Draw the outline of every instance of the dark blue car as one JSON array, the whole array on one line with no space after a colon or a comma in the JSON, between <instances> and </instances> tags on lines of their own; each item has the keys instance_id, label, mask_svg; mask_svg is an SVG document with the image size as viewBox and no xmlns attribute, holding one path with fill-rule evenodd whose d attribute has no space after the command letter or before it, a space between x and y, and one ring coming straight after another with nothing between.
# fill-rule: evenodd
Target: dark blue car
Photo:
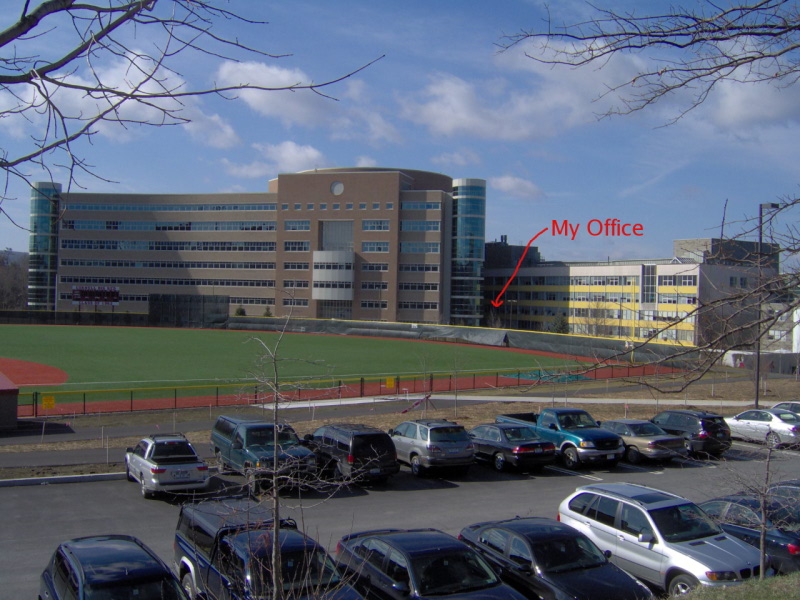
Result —
<instances>
[{"instance_id":1,"label":"dark blue car","mask_svg":"<svg viewBox=\"0 0 800 600\"><path fill-rule=\"evenodd\" d=\"M183 590L167 565L151 550L135 537L123 535L105 535L73 539L59 545L41 576L39 600L88 600L114 598L157 598L163 600L188 600Z\"/></svg>"},{"instance_id":2,"label":"dark blue car","mask_svg":"<svg viewBox=\"0 0 800 600\"><path fill-rule=\"evenodd\" d=\"M655 597L647 586L608 561L608 554L603 553L587 536L567 525L548 518L517 518L509 520L474 524L463 529L458 537L480 552L496 570L504 581L527 595L552 600L651 600Z\"/></svg>"},{"instance_id":3,"label":"dark blue car","mask_svg":"<svg viewBox=\"0 0 800 600\"><path fill-rule=\"evenodd\" d=\"M463 542L443 532L433 529L400 530L389 529L363 532L346 536L337 544L336 559L356 580L356 586L371 597L395 600L415 599L468 600L525 600L523 596L502 582L495 572L479 554Z\"/></svg>"}]
</instances>

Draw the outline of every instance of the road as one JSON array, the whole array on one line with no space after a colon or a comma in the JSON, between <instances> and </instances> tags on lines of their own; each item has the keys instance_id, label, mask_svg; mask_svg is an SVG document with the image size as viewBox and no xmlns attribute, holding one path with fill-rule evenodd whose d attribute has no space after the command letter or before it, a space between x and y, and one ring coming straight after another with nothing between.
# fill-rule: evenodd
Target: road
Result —
<instances>
[{"instance_id":1,"label":"road","mask_svg":"<svg viewBox=\"0 0 800 600\"><path fill-rule=\"evenodd\" d=\"M320 495L284 498L284 511L297 520L300 527L332 550L340 536L355 531L391 527L405 528L434 527L456 535L463 526L480 521L521 516L555 517L559 502L576 487L598 481L628 481L668 490L698 501L740 489L745 481L763 480L765 451L761 447L737 442L723 461L676 461L667 467L621 465L615 469L572 472L553 467L536 476L508 473L498 474L484 466L476 466L466 476L414 478L405 467L386 487L344 490L328 500ZM172 561L173 535L179 509L178 501L165 499L145 500L140 497L136 485L123 481L0 488L0 514L3 520L3 548L0 563L0 599L36 598L39 575L59 542L79 536L122 532L139 537L168 562ZM780 451L772 455L772 480L800 478L800 452ZM238 482L234 476L223 481Z\"/></svg>"}]
</instances>

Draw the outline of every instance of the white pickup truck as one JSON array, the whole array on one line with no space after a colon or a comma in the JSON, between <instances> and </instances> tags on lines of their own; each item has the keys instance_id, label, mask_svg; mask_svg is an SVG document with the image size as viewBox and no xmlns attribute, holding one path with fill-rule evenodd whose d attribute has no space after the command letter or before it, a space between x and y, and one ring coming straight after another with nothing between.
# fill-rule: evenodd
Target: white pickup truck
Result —
<instances>
[{"instance_id":1,"label":"white pickup truck","mask_svg":"<svg viewBox=\"0 0 800 600\"><path fill-rule=\"evenodd\" d=\"M170 434L153 434L144 438L134 448L127 448L125 456L126 472L129 481L139 482L142 496L148 498L159 492L179 492L203 489L207 488L209 475L208 466L197 454L190 442L180 432Z\"/></svg>"}]
</instances>

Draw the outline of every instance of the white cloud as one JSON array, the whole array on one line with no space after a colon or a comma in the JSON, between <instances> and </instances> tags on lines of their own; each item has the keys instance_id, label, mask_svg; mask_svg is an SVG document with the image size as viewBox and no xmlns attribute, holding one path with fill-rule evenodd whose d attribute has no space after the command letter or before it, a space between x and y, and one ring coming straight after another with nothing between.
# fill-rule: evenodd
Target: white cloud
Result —
<instances>
[{"instance_id":1,"label":"white cloud","mask_svg":"<svg viewBox=\"0 0 800 600\"><path fill-rule=\"evenodd\" d=\"M192 138L209 146L214 148L225 149L230 148L238 144L241 140L232 126L225 120L217 114L210 115L206 115L198 111L193 111L191 117L191 121L184 126L186 130Z\"/></svg>"},{"instance_id":2,"label":"white cloud","mask_svg":"<svg viewBox=\"0 0 800 600\"><path fill-rule=\"evenodd\" d=\"M544 197L544 193L532 181L509 175L489 178L489 185L494 188L517 198L533 200L538 200Z\"/></svg>"},{"instance_id":3,"label":"white cloud","mask_svg":"<svg viewBox=\"0 0 800 600\"><path fill-rule=\"evenodd\" d=\"M378 165L377 160L372 157L362 155L362 156L357 157L356 162L356 167L374 167Z\"/></svg>"},{"instance_id":4,"label":"white cloud","mask_svg":"<svg viewBox=\"0 0 800 600\"><path fill-rule=\"evenodd\" d=\"M233 92L252 109L261 115L278 118L287 126L294 124L309 125L319 125L331 118L331 114L336 110L336 101L325 98L309 90L294 90L282 89L274 91L252 90L241 90ZM297 86L308 85L313 79L299 69L288 69L257 62L239 62L225 61L217 71L215 81L220 86L256 85L271 88L289 88Z\"/></svg>"},{"instance_id":5,"label":"white cloud","mask_svg":"<svg viewBox=\"0 0 800 600\"><path fill-rule=\"evenodd\" d=\"M431 161L435 164L446 166L457 166L462 167L479 164L481 163L481 157L474 151L467 149L462 149L453 152L443 153L432 158Z\"/></svg>"},{"instance_id":6,"label":"white cloud","mask_svg":"<svg viewBox=\"0 0 800 600\"><path fill-rule=\"evenodd\" d=\"M777 87L768 83L744 83L725 81L716 86L715 93L707 113L719 127L728 129L776 124L783 124L800 119L800 90L799 86Z\"/></svg>"},{"instance_id":7,"label":"white cloud","mask_svg":"<svg viewBox=\"0 0 800 600\"><path fill-rule=\"evenodd\" d=\"M253 148L259 152L260 158L245 164L237 164L227 159L223 159L223 165L227 173L234 176L246 178L255 178L273 176L283 173L291 173L329 166L327 160L321 152L312 146L298 144L292 141L285 141L275 145L267 144L253 144Z\"/></svg>"}]
</instances>

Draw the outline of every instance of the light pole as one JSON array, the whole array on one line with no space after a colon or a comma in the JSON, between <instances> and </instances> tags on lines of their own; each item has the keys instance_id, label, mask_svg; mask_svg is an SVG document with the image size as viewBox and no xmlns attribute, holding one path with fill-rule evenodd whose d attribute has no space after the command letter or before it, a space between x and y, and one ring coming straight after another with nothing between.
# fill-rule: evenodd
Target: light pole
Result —
<instances>
[{"instance_id":1,"label":"light pole","mask_svg":"<svg viewBox=\"0 0 800 600\"><path fill-rule=\"evenodd\" d=\"M762 203L759 205L757 261L758 270L757 291L757 312L755 352L755 394L754 405L756 409L759 408L760 387L760 370L761 336L762 300L762 293L761 289L762 283L762 259L763 253L762 249L763 239L763 216L764 210L774 210L779 208L779 204L773 203Z\"/></svg>"}]
</instances>

